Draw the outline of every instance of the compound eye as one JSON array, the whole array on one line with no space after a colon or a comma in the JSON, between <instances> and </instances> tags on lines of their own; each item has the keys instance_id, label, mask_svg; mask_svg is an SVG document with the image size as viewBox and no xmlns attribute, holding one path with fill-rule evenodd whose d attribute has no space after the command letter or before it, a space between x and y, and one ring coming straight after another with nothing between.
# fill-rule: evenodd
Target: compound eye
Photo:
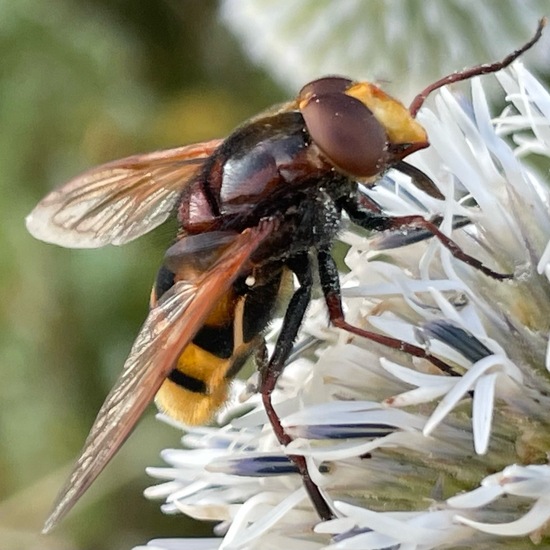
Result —
<instances>
[{"instance_id":1,"label":"compound eye","mask_svg":"<svg viewBox=\"0 0 550 550\"><path fill-rule=\"evenodd\" d=\"M382 168L387 157L387 138L384 129L367 107L358 100L343 93L331 93L312 97L308 100L303 101L300 107L308 131L312 139L322 152L337 167L348 174L358 177L370 177L378 174Z\"/></svg>"},{"instance_id":2,"label":"compound eye","mask_svg":"<svg viewBox=\"0 0 550 550\"><path fill-rule=\"evenodd\" d=\"M299 99L304 99L309 96L316 95L322 95L332 93L345 92L353 83L353 81L345 77L333 76L327 76L313 81L305 85L300 91L299 96L298 94Z\"/></svg>"}]
</instances>

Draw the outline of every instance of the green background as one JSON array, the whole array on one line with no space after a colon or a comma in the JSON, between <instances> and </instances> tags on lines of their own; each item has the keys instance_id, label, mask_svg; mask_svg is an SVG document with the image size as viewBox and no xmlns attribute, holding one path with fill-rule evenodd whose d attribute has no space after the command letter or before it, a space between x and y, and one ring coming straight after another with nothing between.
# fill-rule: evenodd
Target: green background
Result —
<instances>
[{"instance_id":1,"label":"green background","mask_svg":"<svg viewBox=\"0 0 550 550\"><path fill-rule=\"evenodd\" d=\"M149 291L167 243L174 237L168 227L129 245L98 250L67 250L33 240L24 228L24 218L45 193L88 167L130 154L175 146L226 135L237 124L284 96L267 77L247 63L236 41L218 20L217 2L131 0L51 1L22 0L0 3L0 217L0 284L2 315L0 321L0 549L126 549L158 536L181 536L188 533L185 516L167 517L160 513L159 503L145 501L140 492L153 481L143 472L147 465L161 465L160 449L179 445L179 433L154 420L153 407L115 460L59 528L46 538L37 534L103 400L117 376L147 311ZM210 533L210 526L202 526L202 533Z\"/></svg>"},{"instance_id":2,"label":"green background","mask_svg":"<svg viewBox=\"0 0 550 550\"><path fill-rule=\"evenodd\" d=\"M154 420L152 408L114 461L56 531L44 538L38 532L81 446L100 405L118 375L132 343L147 312L149 291L164 252L174 233L166 226L129 245L98 250L67 250L36 241L25 231L24 218L48 191L91 166L123 156L220 137L253 114L288 97L268 75L249 63L238 40L219 22L218 3L212 0L0 0L0 308L0 550L125 550L156 537L210 533L210 525L189 525L185 516L167 517L160 512L158 502L147 502L140 494L152 481L143 472L146 466L163 464L158 455L162 448L179 445L179 433ZM445 61L448 20L432 35L423 32L423 13L417 0L403 3L411 12L401 12L398 1L358 3L366 12L354 20L382 29L373 15L392 5L385 17L400 15L404 28L398 51L406 53L410 41L437 40L437 59ZM434 79L415 69L403 69L403 53L388 62L387 71L394 85L410 74L425 83ZM290 40L301 38L300 25L308 25L308 6L320 10L340 2L302 1L295 25L284 35ZM462 36L471 25L464 2L446 2L458 6L453 36ZM442 70L434 56L426 55L417 66L440 75L472 63L471 59ZM356 61L363 68L393 54L392 45L378 43L378 51ZM504 20L514 29L514 14L503 13L502 0L485 2ZM517 36L501 35L518 45L528 36L521 27ZM310 43L312 57L318 49L332 51L328 43ZM550 13L550 2L540 0L540 14ZM496 59L494 55L482 52L474 60ZM491 43L500 56L510 50ZM337 32L334 41L347 34ZM449 48L458 48L455 39Z\"/></svg>"}]
</instances>

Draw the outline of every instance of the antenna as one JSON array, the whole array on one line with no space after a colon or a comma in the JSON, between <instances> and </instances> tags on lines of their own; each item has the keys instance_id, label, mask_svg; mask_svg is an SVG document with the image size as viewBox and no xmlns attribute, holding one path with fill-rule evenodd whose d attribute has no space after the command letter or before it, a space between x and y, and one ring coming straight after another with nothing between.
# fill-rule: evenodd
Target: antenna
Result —
<instances>
[{"instance_id":1,"label":"antenna","mask_svg":"<svg viewBox=\"0 0 550 550\"><path fill-rule=\"evenodd\" d=\"M543 30L547 23L547 18L544 17L539 20L538 26L533 38L521 47L510 54L502 60L491 64L483 64L467 69L453 73L442 78L431 84L414 98L409 107L410 114L415 117L429 95L434 91L446 85L469 79L475 76L497 72L507 67L521 55L529 49L540 39Z\"/></svg>"}]
</instances>

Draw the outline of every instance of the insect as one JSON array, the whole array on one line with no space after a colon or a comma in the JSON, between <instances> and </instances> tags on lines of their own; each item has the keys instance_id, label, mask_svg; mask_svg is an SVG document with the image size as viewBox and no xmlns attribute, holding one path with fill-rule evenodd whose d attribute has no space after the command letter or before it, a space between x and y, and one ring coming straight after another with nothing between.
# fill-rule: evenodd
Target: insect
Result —
<instances>
[{"instance_id":1,"label":"insect","mask_svg":"<svg viewBox=\"0 0 550 550\"><path fill-rule=\"evenodd\" d=\"M478 66L441 78L419 93L408 108L374 85L337 76L323 77L304 86L296 99L250 120L225 139L126 158L87 171L45 197L27 218L28 231L37 238L63 246L90 248L130 242L176 215L179 226L177 237L166 253L151 293L150 311L129 354L120 377L102 405L79 458L43 529L50 531L84 493L128 437L145 408L156 395L157 406L171 416L190 424L206 423L226 399L228 384L248 358L255 355L260 372L259 390L272 427L282 446L292 441L284 431L270 398L290 353L310 300L315 265L333 326L428 360L446 371L448 366L422 348L350 325L345 320L341 302L338 272L330 251L344 211L353 223L371 231L408 230L436 236L458 258L498 280L510 276L496 273L468 255L438 230L436 223L418 216L392 217L358 193L358 182L373 186L387 169L402 171L430 195L443 199L432 180L403 159L430 145L425 130L414 118L430 93L446 85L503 69L538 41L546 21L542 19L532 40L499 62ZM263 333L271 318L277 299L294 275L299 283L288 303L281 330L270 358L266 357ZM332 510L309 475L304 457L290 456L321 519L333 518Z\"/></svg>"}]
</instances>

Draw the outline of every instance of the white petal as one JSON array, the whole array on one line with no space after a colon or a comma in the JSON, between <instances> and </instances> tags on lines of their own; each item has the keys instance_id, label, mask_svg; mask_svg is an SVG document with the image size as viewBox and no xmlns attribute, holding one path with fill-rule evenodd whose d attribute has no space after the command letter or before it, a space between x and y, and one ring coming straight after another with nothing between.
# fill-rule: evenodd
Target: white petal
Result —
<instances>
[{"instance_id":1,"label":"white petal","mask_svg":"<svg viewBox=\"0 0 550 550\"><path fill-rule=\"evenodd\" d=\"M454 385L453 379L447 376L439 375L426 374L410 368L404 367L385 358L381 358L380 362L383 368L397 378L408 384L409 384L419 387L432 387L430 388L443 387L449 389Z\"/></svg>"},{"instance_id":2,"label":"white petal","mask_svg":"<svg viewBox=\"0 0 550 550\"><path fill-rule=\"evenodd\" d=\"M517 520L513 522L498 524L491 524L475 521L465 517L456 515L455 519L456 521L476 529L485 533L503 536L516 536L527 535L543 527L550 518L550 501L548 498L539 500L528 513Z\"/></svg>"},{"instance_id":3,"label":"white petal","mask_svg":"<svg viewBox=\"0 0 550 550\"><path fill-rule=\"evenodd\" d=\"M449 392L442 400L427 422L424 428L424 434L428 436L445 417L475 385L477 379L483 375L490 369L496 368L515 378L522 379L521 371L507 358L496 354L484 358L474 364L469 371L463 375Z\"/></svg>"},{"instance_id":4,"label":"white petal","mask_svg":"<svg viewBox=\"0 0 550 550\"><path fill-rule=\"evenodd\" d=\"M375 512L364 508L359 508L343 502L336 502L335 504L338 510L347 516L355 519L361 528L369 528L379 535L384 535L399 543L411 543L419 545L424 542L432 539L437 525L434 520L434 529L422 526L422 522L414 522L414 516L408 521L398 519L391 514ZM440 512L439 515L448 517L449 525L452 516L450 512ZM354 537L359 544L364 536L360 535ZM347 548L361 548L361 546L344 545Z\"/></svg>"},{"instance_id":5,"label":"white petal","mask_svg":"<svg viewBox=\"0 0 550 550\"><path fill-rule=\"evenodd\" d=\"M152 540L145 546L136 547L132 550L218 550L222 539L218 538L180 538L170 539L158 539Z\"/></svg>"},{"instance_id":6,"label":"white petal","mask_svg":"<svg viewBox=\"0 0 550 550\"><path fill-rule=\"evenodd\" d=\"M491 502L503 494L504 494L504 490L499 485L494 485L492 486L482 486L468 492L450 498L446 501L448 505L454 508L479 508Z\"/></svg>"},{"instance_id":7,"label":"white petal","mask_svg":"<svg viewBox=\"0 0 550 550\"><path fill-rule=\"evenodd\" d=\"M423 387L412 390L393 396L387 398L382 402L390 407L400 408L431 402L446 394L449 388L443 385L438 387Z\"/></svg>"},{"instance_id":8,"label":"white petal","mask_svg":"<svg viewBox=\"0 0 550 550\"><path fill-rule=\"evenodd\" d=\"M230 550L242 548L255 539L274 525L294 507L307 498L305 489L301 487L277 505L272 508L268 509L260 519L256 519L250 527L246 527L244 523L249 512L255 508L260 504L273 504L273 497L264 493L250 499L242 506L237 517L227 533L220 550Z\"/></svg>"},{"instance_id":9,"label":"white petal","mask_svg":"<svg viewBox=\"0 0 550 550\"><path fill-rule=\"evenodd\" d=\"M493 411L495 390L495 386L498 375L497 373L491 373L480 377L475 385L472 416L472 422L474 438L474 447L477 454L481 455L486 453L488 447L491 430Z\"/></svg>"}]
</instances>

